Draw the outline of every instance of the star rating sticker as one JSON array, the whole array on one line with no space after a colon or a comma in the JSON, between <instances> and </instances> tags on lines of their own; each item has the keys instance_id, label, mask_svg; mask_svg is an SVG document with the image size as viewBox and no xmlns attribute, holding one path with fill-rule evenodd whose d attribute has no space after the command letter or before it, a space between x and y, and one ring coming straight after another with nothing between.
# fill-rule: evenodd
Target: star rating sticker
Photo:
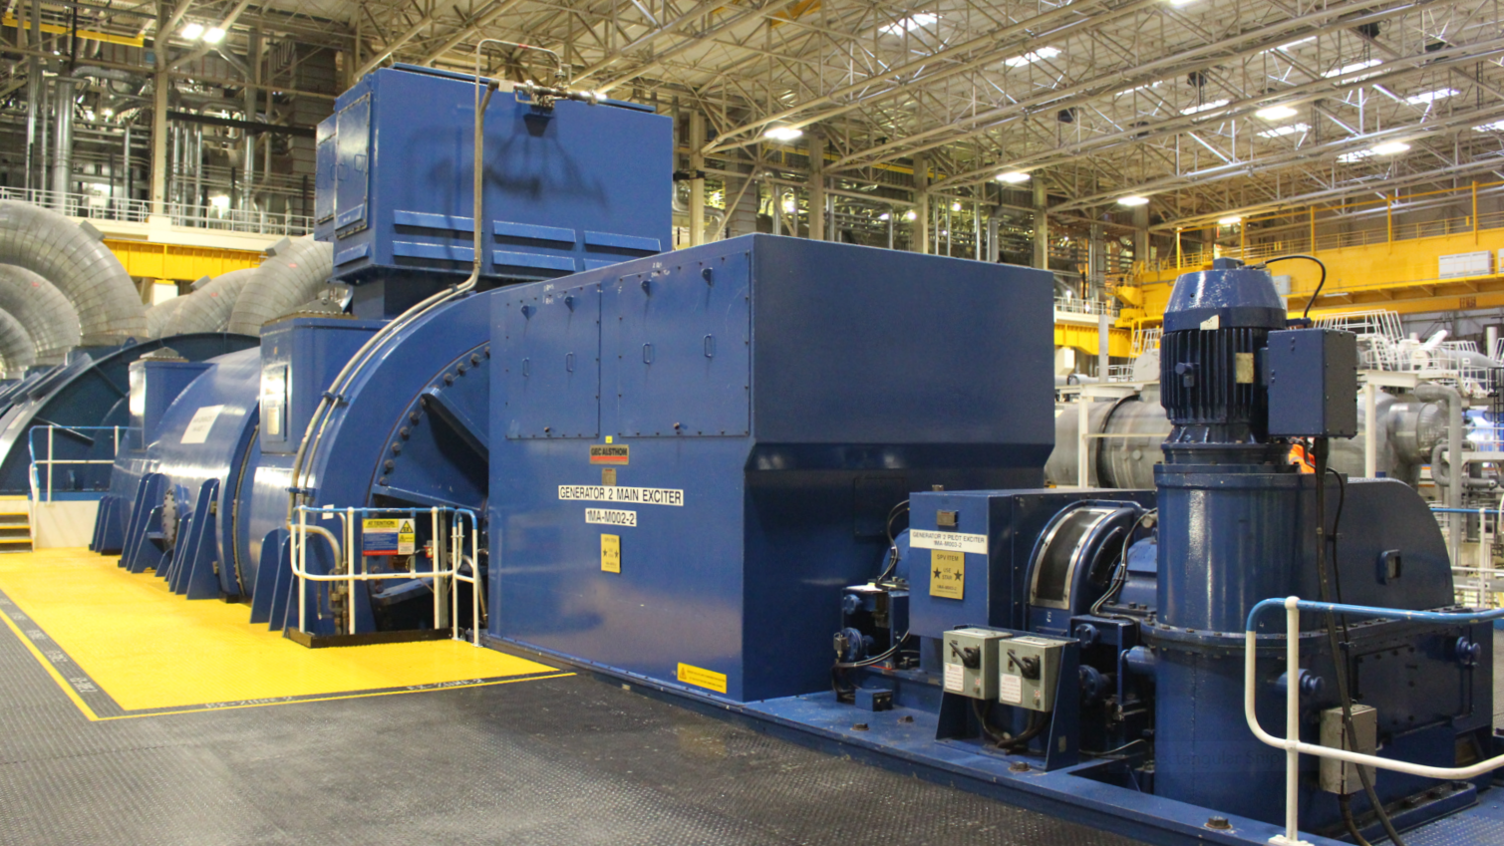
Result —
<instances>
[{"instance_id":1,"label":"star rating sticker","mask_svg":"<svg viewBox=\"0 0 1504 846\"><path fill-rule=\"evenodd\" d=\"M937 567L935 569L933 574L936 579L940 578L942 574L941 570Z\"/></svg>"}]
</instances>

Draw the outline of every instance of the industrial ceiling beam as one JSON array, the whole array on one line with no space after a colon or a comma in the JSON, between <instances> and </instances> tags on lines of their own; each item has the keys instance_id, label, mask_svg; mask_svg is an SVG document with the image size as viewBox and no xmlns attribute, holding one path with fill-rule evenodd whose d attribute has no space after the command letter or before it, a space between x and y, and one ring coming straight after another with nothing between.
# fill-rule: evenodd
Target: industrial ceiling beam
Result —
<instances>
[{"instance_id":1,"label":"industrial ceiling beam","mask_svg":"<svg viewBox=\"0 0 1504 846\"><path fill-rule=\"evenodd\" d=\"M430 14L424 16L408 30L391 42L387 44L360 67L354 75L354 79L358 80L378 67L424 29L433 23L434 17Z\"/></svg>"}]
</instances>

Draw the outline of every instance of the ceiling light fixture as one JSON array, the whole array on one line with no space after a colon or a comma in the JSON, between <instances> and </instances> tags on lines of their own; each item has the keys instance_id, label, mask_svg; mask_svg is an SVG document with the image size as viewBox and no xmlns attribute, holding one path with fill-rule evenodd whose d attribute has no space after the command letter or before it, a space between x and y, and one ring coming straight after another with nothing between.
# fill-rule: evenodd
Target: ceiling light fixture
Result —
<instances>
[{"instance_id":1,"label":"ceiling light fixture","mask_svg":"<svg viewBox=\"0 0 1504 846\"><path fill-rule=\"evenodd\" d=\"M767 129L764 134L764 137L770 140L781 142L787 142L795 140L799 138L804 134L802 130L796 127L786 126L777 126Z\"/></svg>"},{"instance_id":2,"label":"ceiling light fixture","mask_svg":"<svg viewBox=\"0 0 1504 846\"><path fill-rule=\"evenodd\" d=\"M1281 137L1293 134L1306 132L1310 127L1304 123L1296 123L1278 127L1256 133L1261 137L1266 138L1274 138Z\"/></svg>"},{"instance_id":3,"label":"ceiling light fixture","mask_svg":"<svg viewBox=\"0 0 1504 846\"><path fill-rule=\"evenodd\" d=\"M223 41L226 34L225 30L219 27L211 27L203 34L203 39L206 43L213 44L217 44Z\"/></svg>"},{"instance_id":4,"label":"ceiling light fixture","mask_svg":"<svg viewBox=\"0 0 1504 846\"><path fill-rule=\"evenodd\" d=\"M203 36L205 29L203 25L198 23L190 22L184 26L180 33L181 37L188 40L197 40Z\"/></svg>"},{"instance_id":5,"label":"ceiling light fixture","mask_svg":"<svg viewBox=\"0 0 1504 846\"><path fill-rule=\"evenodd\" d=\"M1409 144L1401 141L1391 141L1376 145L1371 150L1372 154L1386 156L1399 154L1407 151L1411 148Z\"/></svg>"},{"instance_id":6,"label":"ceiling light fixture","mask_svg":"<svg viewBox=\"0 0 1504 846\"><path fill-rule=\"evenodd\" d=\"M1129 207L1136 207L1143 206L1149 203L1149 198L1137 195L1130 195L1120 198L1117 202L1121 205Z\"/></svg>"},{"instance_id":7,"label":"ceiling light fixture","mask_svg":"<svg viewBox=\"0 0 1504 846\"><path fill-rule=\"evenodd\" d=\"M1218 224L1222 226L1234 226L1240 224L1242 220L1241 216L1231 216L1218 219Z\"/></svg>"},{"instance_id":8,"label":"ceiling light fixture","mask_svg":"<svg viewBox=\"0 0 1504 846\"><path fill-rule=\"evenodd\" d=\"M1415 94L1405 98L1405 103L1413 105L1420 105L1429 104L1439 99L1453 96L1459 93L1456 89L1448 88L1442 88Z\"/></svg>"},{"instance_id":9,"label":"ceiling light fixture","mask_svg":"<svg viewBox=\"0 0 1504 846\"><path fill-rule=\"evenodd\" d=\"M880 27L879 31L884 34L897 36L918 29L930 26L938 22L939 16L933 13L917 13L893 23Z\"/></svg>"},{"instance_id":10,"label":"ceiling light fixture","mask_svg":"<svg viewBox=\"0 0 1504 846\"><path fill-rule=\"evenodd\" d=\"M1298 113L1296 109L1290 106L1284 105L1276 105L1261 109L1255 112L1255 116L1262 120L1271 121L1275 121L1293 117Z\"/></svg>"},{"instance_id":11,"label":"ceiling light fixture","mask_svg":"<svg viewBox=\"0 0 1504 846\"><path fill-rule=\"evenodd\" d=\"M1012 68L1019 68L1043 60L1051 59L1060 55L1062 51L1058 48L1050 46L1045 46L1033 51L1028 52L1022 55L1004 60L1006 66Z\"/></svg>"},{"instance_id":12,"label":"ceiling light fixture","mask_svg":"<svg viewBox=\"0 0 1504 846\"><path fill-rule=\"evenodd\" d=\"M1022 171L1011 171L998 174L994 178L998 181L1007 184L1020 184L1030 180L1030 174Z\"/></svg>"}]
</instances>

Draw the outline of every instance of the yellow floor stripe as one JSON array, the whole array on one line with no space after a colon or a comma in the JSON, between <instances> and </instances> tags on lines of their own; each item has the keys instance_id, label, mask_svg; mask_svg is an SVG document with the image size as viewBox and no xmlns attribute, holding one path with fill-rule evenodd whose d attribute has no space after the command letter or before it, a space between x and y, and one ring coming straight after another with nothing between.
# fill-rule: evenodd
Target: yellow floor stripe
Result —
<instances>
[{"instance_id":1,"label":"yellow floor stripe","mask_svg":"<svg viewBox=\"0 0 1504 846\"><path fill-rule=\"evenodd\" d=\"M6 618L9 626L90 718L97 718L22 630L33 626L43 631L126 712L166 708L196 710L219 707L246 707L299 696L299 701L493 683L537 674L560 675L553 667L453 640L317 649L306 649L259 625L250 625L248 607L211 600L189 601L170 592L164 581L150 574L132 575L117 567L114 560L82 550L45 550L0 558L0 588L31 621L20 626Z\"/></svg>"}]
</instances>

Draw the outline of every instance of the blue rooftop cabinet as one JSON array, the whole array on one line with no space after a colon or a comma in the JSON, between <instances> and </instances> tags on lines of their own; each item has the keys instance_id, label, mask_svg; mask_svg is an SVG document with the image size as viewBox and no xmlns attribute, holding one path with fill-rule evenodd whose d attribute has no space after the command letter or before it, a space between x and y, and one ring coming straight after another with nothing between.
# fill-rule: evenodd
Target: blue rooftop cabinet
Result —
<instances>
[{"instance_id":1,"label":"blue rooftop cabinet","mask_svg":"<svg viewBox=\"0 0 1504 846\"><path fill-rule=\"evenodd\" d=\"M483 215L483 274L499 282L548 279L658 252L671 246L672 120L647 108L613 101L598 105L559 99L546 108L502 86L486 110ZM399 65L369 74L337 100L334 115L319 125L316 221L318 236L334 241L335 279L357 285L407 279L454 281L469 274L474 259L473 176L475 85L471 76Z\"/></svg>"}]
</instances>

